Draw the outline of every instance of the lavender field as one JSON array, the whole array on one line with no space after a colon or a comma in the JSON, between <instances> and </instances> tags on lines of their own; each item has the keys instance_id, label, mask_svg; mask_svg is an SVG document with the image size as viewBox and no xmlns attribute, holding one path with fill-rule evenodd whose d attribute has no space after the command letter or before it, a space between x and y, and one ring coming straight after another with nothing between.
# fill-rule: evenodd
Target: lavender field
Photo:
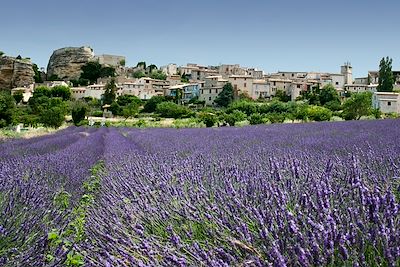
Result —
<instances>
[{"instance_id":1,"label":"lavender field","mask_svg":"<svg viewBox=\"0 0 400 267\"><path fill-rule=\"evenodd\" d=\"M400 120L378 120L329 123L286 124L237 128L233 127L190 129L69 128L55 134L27 140L13 140L0 144L0 266L400 266Z\"/></svg>"}]
</instances>

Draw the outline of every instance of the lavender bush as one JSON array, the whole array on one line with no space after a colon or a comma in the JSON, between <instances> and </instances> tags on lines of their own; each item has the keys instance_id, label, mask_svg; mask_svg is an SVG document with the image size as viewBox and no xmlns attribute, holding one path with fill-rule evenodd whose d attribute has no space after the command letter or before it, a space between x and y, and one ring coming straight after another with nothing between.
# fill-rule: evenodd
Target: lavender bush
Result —
<instances>
[{"instance_id":1,"label":"lavender bush","mask_svg":"<svg viewBox=\"0 0 400 267\"><path fill-rule=\"evenodd\" d=\"M15 141L1 145L0 175L0 260L7 266L237 266L400 266L400 121L396 120L327 123L318 123L200 129L95 129L72 128L58 134L30 142ZM70 205L63 207L65 191Z\"/></svg>"}]
</instances>

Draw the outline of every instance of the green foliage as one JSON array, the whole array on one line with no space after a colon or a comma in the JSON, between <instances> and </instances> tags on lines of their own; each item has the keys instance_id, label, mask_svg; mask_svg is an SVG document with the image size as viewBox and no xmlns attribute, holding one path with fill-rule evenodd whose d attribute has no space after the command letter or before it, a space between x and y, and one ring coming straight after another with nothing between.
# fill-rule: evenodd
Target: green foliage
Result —
<instances>
[{"instance_id":1,"label":"green foliage","mask_svg":"<svg viewBox=\"0 0 400 267\"><path fill-rule=\"evenodd\" d=\"M370 92L364 92L362 93L356 93L352 94L350 98L347 99L343 105L343 118L346 120L352 120L356 119L359 120L362 116L366 116L371 115L372 111L372 93Z\"/></svg>"},{"instance_id":2,"label":"green foliage","mask_svg":"<svg viewBox=\"0 0 400 267\"><path fill-rule=\"evenodd\" d=\"M198 115L199 120L203 122L206 126L207 127L212 127L216 124L217 120L218 120L216 115L212 113L208 112L200 112Z\"/></svg>"},{"instance_id":3,"label":"green foliage","mask_svg":"<svg viewBox=\"0 0 400 267\"><path fill-rule=\"evenodd\" d=\"M60 210L65 210L69 207L70 203L71 194L66 191L63 189L60 190L60 191L55 194L53 201L54 205ZM50 239L50 236L49 237Z\"/></svg>"},{"instance_id":4,"label":"green foliage","mask_svg":"<svg viewBox=\"0 0 400 267\"><path fill-rule=\"evenodd\" d=\"M85 264L84 261L84 257L80 254L76 252L72 251L67 254L67 258L65 262L66 266L69 267L77 267L82 266Z\"/></svg>"},{"instance_id":5,"label":"green foliage","mask_svg":"<svg viewBox=\"0 0 400 267\"><path fill-rule=\"evenodd\" d=\"M225 114L223 117L226 123L227 123L231 126L235 126L236 123L242 121L246 120L247 117L245 113L241 111L237 110L234 110L233 112L229 114Z\"/></svg>"},{"instance_id":6,"label":"green foliage","mask_svg":"<svg viewBox=\"0 0 400 267\"><path fill-rule=\"evenodd\" d=\"M22 91L17 91L19 92L15 92L13 95L14 101L15 99L16 104L20 103L23 99L23 93Z\"/></svg>"},{"instance_id":7,"label":"green foliage","mask_svg":"<svg viewBox=\"0 0 400 267\"><path fill-rule=\"evenodd\" d=\"M122 60L121 59L119 63L120 65L121 66L125 66L126 65L126 61L127 60L123 59Z\"/></svg>"},{"instance_id":8,"label":"green foliage","mask_svg":"<svg viewBox=\"0 0 400 267\"><path fill-rule=\"evenodd\" d=\"M283 90L277 90L276 95L275 93L275 97L278 101L285 102L289 102L291 99L290 95L286 95L288 94Z\"/></svg>"},{"instance_id":9,"label":"green foliage","mask_svg":"<svg viewBox=\"0 0 400 267\"><path fill-rule=\"evenodd\" d=\"M380 119L382 116L382 112L377 108L375 109L373 109L372 112L371 112L375 119Z\"/></svg>"},{"instance_id":10,"label":"green foliage","mask_svg":"<svg viewBox=\"0 0 400 267\"><path fill-rule=\"evenodd\" d=\"M379 65L379 75L377 91L380 92L391 92L393 91L394 79L392 69L392 59L388 57L384 58L382 58Z\"/></svg>"},{"instance_id":11,"label":"green foliage","mask_svg":"<svg viewBox=\"0 0 400 267\"><path fill-rule=\"evenodd\" d=\"M328 84L323 87L320 92L319 97L318 96L320 105L324 106L329 109L336 111L341 109L341 103L339 95L336 89L330 84Z\"/></svg>"},{"instance_id":12,"label":"green foliage","mask_svg":"<svg viewBox=\"0 0 400 267\"><path fill-rule=\"evenodd\" d=\"M69 87L65 86L54 86L50 91L51 97L60 97L65 101L70 99L71 97L71 91Z\"/></svg>"},{"instance_id":13,"label":"green foliage","mask_svg":"<svg viewBox=\"0 0 400 267\"><path fill-rule=\"evenodd\" d=\"M327 108L319 106L309 106L307 109L307 118L313 121L329 121L332 117L332 111Z\"/></svg>"},{"instance_id":14,"label":"green foliage","mask_svg":"<svg viewBox=\"0 0 400 267\"><path fill-rule=\"evenodd\" d=\"M231 104L229 106L227 110L227 113L231 113L235 110L237 110L242 112L249 116L252 114L258 112L257 105L255 102L251 102L246 100L238 100L240 101L235 101Z\"/></svg>"},{"instance_id":15,"label":"green foliage","mask_svg":"<svg viewBox=\"0 0 400 267\"><path fill-rule=\"evenodd\" d=\"M45 86L40 86L36 88L35 87L32 98L38 98L42 96L51 97L52 93L51 94L51 89Z\"/></svg>"},{"instance_id":16,"label":"green foliage","mask_svg":"<svg viewBox=\"0 0 400 267\"><path fill-rule=\"evenodd\" d=\"M72 115L73 123L77 126L79 126L81 122L82 121L84 120L88 111L88 106L85 102L79 101L77 101L73 103L72 110Z\"/></svg>"},{"instance_id":17,"label":"green foliage","mask_svg":"<svg viewBox=\"0 0 400 267\"><path fill-rule=\"evenodd\" d=\"M184 74L182 74L181 77L181 82L184 83L189 83L189 81L188 77Z\"/></svg>"},{"instance_id":18,"label":"green foliage","mask_svg":"<svg viewBox=\"0 0 400 267\"><path fill-rule=\"evenodd\" d=\"M150 73L150 78L155 79L162 80L166 80L167 76L167 75L160 70L156 71L154 71Z\"/></svg>"},{"instance_id":19,"label":"green foliage","mask_svg":"<svg viewBox=\"0 0 400 267\"><path fill-rule=\"evenodd\" d=\"M0 57L1 57L6 54L2 51L0 51Z\"/></svg>"},{"instance_id":20,"label":"green foliage","mask_svg":"<svg viewBox=\"0 0 400 267\"><path fill-rule=\"evenodd\" d=\"M115 79L111 79L105 86L105 91L103 97L103 104L108 104L110 105L115 101L116 97L116 93L117 87L115 81Z\"/></svg>"},{"instance_id":21,"label":"green foliage","mask_svg":"<svg viewBox=\"0 0 400 267\"><path fill-rule=\"evenodd\" d=\"M41 74L41 72L39 70L38 66L35 64L32 65L32 66L34 73L34 77L35 83L42 83L43 81Z\"/></svg>"},{"instance_id":22,"label":"green foliage","mask_svg":"<svg viewBox=\"0 0 400 267\"><path fill-rule=\"evenodd\" d=\"M186 107L172 102L162 102L158 104L157 103L156 111L161 117L170 118L180 118L189 117L193 115L192 111Z\"/></svg>"},{"instance_id":23,"label":"green foliage","mask_svg":"<svg viewBox=\"0 0 400 267\"><path fill-rule=\"evenodd\" d=\"M142 61L143 62L138 62L136 67L139 68L143 69L144 71L146 68L146 62Z\"/></svg>"},{"instance_id":24,"label":"green foliage","mask_svg":"<svg viewBox=\"0 0 400 267\"><path fill-rule=\"evenodd\" d=\"M109 106L111 107L107 110L111 111L114 116L118 116L122 115L122 111L123 111L122 107L116 102L115 101Z\"/></svg>"},{"instance_id":25,"label":"green foliage","mask_svg":"<svg viewBox=\"0 0 400 267\"><path fill-rule=\"evenodd\" d=\"M273 101L261 105L258 109L261 114L276 113L278 114L287 112L288 108L288 106L287 104L277 100L273 100Z\"/></svg>"},{"instance_id":26,"label":"green foliage","mask_svg":"<svg viewBox=\"0 0 400 267\"><path fill-rule=\"evenodd\" d=\"M251 98L247 92L243 92L239 94L239 100L253 101L253 99Z\"/></svg>"},{"instance_id":27,"label":"green foliage","mask_svg":"<svg viewBox=\"0 0 400 267\"><path fill-rule=\"evenodd\" d=\"M117 98L117 103L121 106L126 106L132 103L136 103L139 107L142 103L142 102L138 97L131 95L122 95Z\"/></svg>"},{"instance_id":28,"label":"green foliage","mask_svg":"<svg viewBox=\"0 0 400 267\"><path fill-rule=\"evenodd\" d=\"M9 93L5 92L0 92L0 128L6 127L7 126L13 123L15 111L16 111L16 106L14 98Z\"/></svg>"},{"instance_id":29,"label":"green foliage","mask_svg":"<svg viewBox=\"0 0 400 267\"><path fill-rule=\"evenodd\" d=\"M159 103L166 101L165 97L163 96L154 96L147 100L147 101L144 106L143 111L144 112L151 113L156 111L156 108Z\"/></svg>"},{"instance_id":30,"label":"green foliage","mask_svg":"<svg viewBox=\"0 0 400 267\"><path fill-rule=\"evenodd\" d=\"M59 106L54 106L42 111L40 115L40 121L45 127L58 128L62 125L65 119L65 109Z\"/></svg>"},{"instance_id":31,"label":"green foliage","mask_svg":"<svg viewBox=\"0 0 400 267\"><path fill-rule=\"evenodd\" d=\"M115 77L115 69L112 67L106 67L102 66L99 62L93 61L87 63L81 68L82 72L80 77L80 81L84 79L89 80L90 83L94 83L96 82L98 78L109 77Z\"/></svg>"},{"instance_id":32,"label":"green foliage","mask_svg":"<svg viewBox=\"0 0 400 267\"><path fill-rule=\"evenodd\" d=\"M273 113L268 113L266 116L268 120L272 123L283 123L285 121L286 117L286 113L281 113L271 112Z\"/></svg>"},{"instance_id":33,"label":"green foliage","mask_svg":"<svg viewBox=\"0 0 400 267\"><path fill-rule=\"evenodd\" d=\"M249 118L249 123L252 125L263 124L264 122L264 118L262 114L258 113L253 113L255 114L251 114L251 116Z\"/></svg>"},{"instance_id":34,"label":"green foliage","mask_svg":"<svg viewBox=\"0 0 400 267\"><path fill-rule=\"evenodd\" d=\"M77 80L70 80L70 81L73 85L73 87L86 86L88 86L90 82L88 79L80 78Z\"/></svg>"},{"instance_id":35,"label":"green foliage","mask_svg":"<svg viewBox=\"0 0 400 267\"><path fill-rule=\"evenodd\" d=\"M124 107L122 111L122 114L125 119L127 119L134 116L138 113L139 109L139 105L135 102L131 102L131 103Z\"/></svg>"},{"instance_id":36,"label":"green foliage","mask_svg":"<svg viewBox=\"0 0 400 267\"><path fill-rule=\"evenodd\" d=\"M142 71L135 71L137 72L133 72L132 77L134 78L138 78L138 79L146 76L146 74Z\"/></svg>"},{"instance_id":37,"label":"green foliage","mask_svg":"<svg viewBox=\"0 0 400 267\"><path fill-rule=\"evenodd\" d=\"M231 83L228 83L223 86L223 90L219 93L217 97L214 101L218 106L223 107L227 107L233 102L234 98L234 93L233 88Z\"/></svg>"},{"instance_id":38,"label":"green foliage","mask_svg":"<svg viewBox=\"0 0 400 267\"><path fill-rule=\"evenodd\" d=\"M47 77L47 80L50 81L59 81L63 80L56 75L57 74L52 74L51 76Z\"/></svg>"}]
</instances>

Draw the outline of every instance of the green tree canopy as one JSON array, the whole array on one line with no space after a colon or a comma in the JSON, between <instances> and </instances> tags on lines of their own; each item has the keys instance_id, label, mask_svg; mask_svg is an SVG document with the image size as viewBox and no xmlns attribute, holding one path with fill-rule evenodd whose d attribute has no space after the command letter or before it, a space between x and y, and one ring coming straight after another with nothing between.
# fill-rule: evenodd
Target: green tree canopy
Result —
<instances>
[{"instance_id":1,"label":"green tree canopy","mask_svg":"<svg viewBox=\"0 0 400 267\"><path fill-rule=\"evenodd\" d=\"M33 64L32 67L34 71L34 77L35 83L42 83L43 81L41 74L41 72L39 70L38 66L35 64Z\"/></svg>"},{"instance_id":2,"label":"green tree canopy","mask_svg":"<svg viewBox=\"0 0 400 267\"><path fill-rule=\"evenodd\" d=\"M223 86L223 90L219 93L217 97L214 101L218 106L223 107L227 107L233 102L234 98L234 93L233 88L231 83L228 83Z\"/></svg>"},{"instance_id":3,"label":"green tree canopy","mask_svg":"<svg viewBox=\"0 0 400 267\"><path fill-rule=\"evenodd\" d=\"M139 109L139 104L136 102L132 102L125 106L124 107L122 111L122 114L125 119L126 120L131 117L135 116L138 113Z\"/></svg>"},{"instance_id":4,"label":"green tree canopy","mask_svg":"<svg viewBox=\"0 0 400 267\"><path fill-rule=\"evenodd\" d=\"M139 105L137 106L140 106L142 102L137 96L129 95L122 95L117 98L117 103L121 106L126 106L132 103L135 103Z\"/></svg>"},{"instance_id":5,"label":"green tree canopy","mask_svg":"<svg viewBox=\"0 0 400 267\"><path fill-rule=\"evenodd\" d=\"M72 118L74 125L78 125L77 126L84 120L89 109L88 105L86 102L82 101L75 101L73 103L71 112Z\"/></svg>"},{"instance_id":6,"label":"green tree canopy","mask_svg":"<svg viewBox=\"0 0 400 267\"><path fill-rule=\"evenodd\" d=\"M103 67L99 62L95 61L92 61L85 64L85 65L81 67L82 72L80 78L81 79L85 79L90 81L90 83L94 83L96 82L98 78L109 77L114 77L115 75L115 69L112 67Z\"/></svg>"},{"instance_id":7,"label":"green tree canopy","mask_svg":"<svg viewBox=\"0 0 400 267\"><path fill-rule=\"evenodd\" d=\"M286 95L288 94L283 90L277 90L276 95L275 93L275 98L280 101L283 102L289 102L291 99L290 95Z\"/></svg>"},{"instance_id":8,"label":"green tree canopy","mask_svg":"<svg viewBox=\"0 0 400 267\"><path fill-rule=\"evenodd\" d=\"M344 119L348 120L352 120L356 119L359 120L362 116L366 116L371 115L372 111L372 93L370 92L363 92L361 93L356 93L352 94L350 98L347 99L343 105L343 112L342 114Z\"/></svg>"},{"instance_id":9,"label":"green tree canopy","mask_svg":"<svg viewBox=\"0 0 400 267\"><path fill-rule=\"evenodd\" d=\"M14 99L17 105L19 103L23 100L23 93L22 91L18 91L14 93L13 96Z\"/></svg>"},{"instance_id":10,"label":"green tree canopy","mask_svg":"<svg viewBox=\"0 0 400 267\"><path fill-rule=\"evenodd\" d=\"M14 116L16 108L15 101L13 97L9 93L5 92L0 92L0 128L5 127L13 123Z\"/></svg>"},{"instance_id":11,"label":"green tree canopy","mask_svg":"<svg viewBox=\"0 0 400 267\"><path fill-rule=\"evenodd\" d=\"M40 122L46 127L59 128L63 123L65 119L65 111L62 107L58 106L53 106L41 112L40 117Z\"/></svg>"},{"instance_id":12,"label":"green tree canopy","mask_svg":"<svg viewBox=\"0 0 400 267\"><path fill-rule=\"evenodd\" d=\"M117 87L114 79L111 79L105 86L105 91L103 97L103 104L108 104L110 105L115 101L116 97L116 93Z\"/></svg>"},{"instance_id":13,"label":"green tree canopy","mask_svg":"<svg viewBox=\"0 0 400 267\"><path fill-rule=\"evenodd\" d=\"M156 110L157 105L162 102L166 101L166 98L163 96L154 96L147 100L147 101L144 106L143 111L148 113L155 112Z\"/></svg>"},{"instance_id":14,"label":"green tree canopy","mask_svg":"<svg viewBox=\"0 0 400 267\"><path fill-rule=\"evenodd\" d=\"M388 57L384 58L382 58L379 65L379 74L377 91L382 92L391 92L393 91L394 79L392 69L392 59Z\"/></svg>"},{"instance_id":15,"label":"green tree canopy","mask_svg":"<svg viewBox=\"0 0 400 267\"><path fill-rule=\"evenodd\" d=\"M171 102L162 102L158 104L157 103L156 111L161 117L170 118L175 118L175 119L179 118L188 117L192 115L192 111L187 108L187 107Z\"/></svg>"},{"instance_id":16,"label":"green tree canopy","mask_svg":"<svg viewBox=\"0 0 400 267\"><path fill-rule=\"evenodd\" d=\"M149 78L161 80L166 80L167 76L167 75L160 70L156 71L151 72L149 76L151 77Z\"/></svg>"},{"instance_id":17,"label":"green tree canopy","mask_svg":"<svg viewBox=\"0 0 400 267\"><path fill-rule=\"evenodd\" d=\"M72 94L70 88L67 86L54 86L54 87L50 89L51 95L53 97L59 97L63 99L65 101L70 99Z\"/></svg>"}]
</instances>

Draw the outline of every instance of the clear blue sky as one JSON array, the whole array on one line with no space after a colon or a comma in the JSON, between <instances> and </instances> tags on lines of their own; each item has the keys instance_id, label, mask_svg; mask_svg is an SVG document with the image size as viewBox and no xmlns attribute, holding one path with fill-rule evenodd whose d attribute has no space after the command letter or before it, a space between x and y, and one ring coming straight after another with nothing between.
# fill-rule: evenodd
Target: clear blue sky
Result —
<instances>
[{"instance_id":1,"label":"clear blue sky","mask_svg":"<svg viewBox=\"0 0 400 267\"><path fill-rule=\"evenodd\" d=\"M384 56L393 57L393 69L400 69L400 32L398 14L400 7L400 1L396 0L371 1L345 0L330 1L320 0L285 1L253 0L188 0L184 1L176 0L141 1L115 0L111 1L79 0L62 1L54 0L18 1L1 2L0 31L0 49L9 55L29 57L41 67L45 67L53 50L63 47L89 45L93 48L96 54L114 54L126 56L128 66L136 65L139 60L158 65L170 63L185 64L189 62L210 65L237 63L243 66L260 68L267 72L284 71L316 71L339 72L341 64L348 60L352 63L355 76L366 76L366 71L378 68L379 60Z\"/></svg>"}]
</instances>

